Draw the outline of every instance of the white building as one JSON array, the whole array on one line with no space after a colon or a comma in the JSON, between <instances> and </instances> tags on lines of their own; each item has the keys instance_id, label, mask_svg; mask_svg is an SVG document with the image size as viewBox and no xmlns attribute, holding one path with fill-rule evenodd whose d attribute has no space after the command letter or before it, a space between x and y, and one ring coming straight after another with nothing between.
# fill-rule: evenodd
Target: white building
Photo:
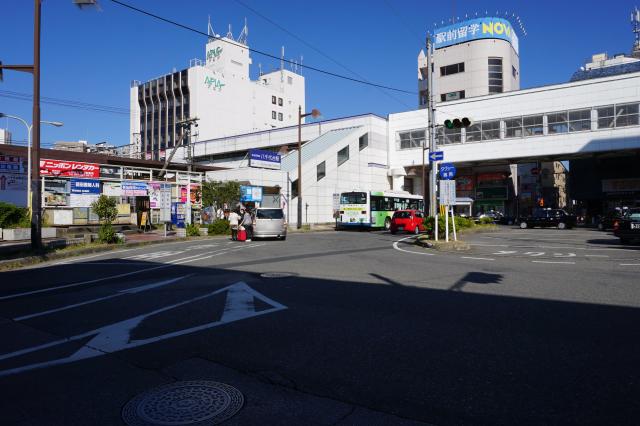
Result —
<instances>
[{"instance_id":1,"label":"white building","mask_svg":"<svg viewBox=\"0 0 640 426\"><path fill-rule=\"evenodd\" d=\"M6 129L0 129L0 144L5 144L10 145L12 142L12 135L10 131Z\"/></svg>"},{"instance_id":2,"label":"white building","mask_svg":"<svg viewBox=\"0 0 640 426\"><path fill-rule=\"evenodd\" d=\"M239 37L235 39L230 31L224 38L212 33L205 49L205 60L192 60L189 68L167 74L143 83L135 81L130 88L130 115L131 143L143 157L157 159L164 157L167 149L174 147L179 140L181 132L176 123L186 118L198 118L198 128L193 130L193 139L205 140L243 133L275 128L297 124L299 106L305 109L305 81L303 76L285 68L282 62L280 69L262 74L257 81L250 78L250 67L252 63L247 44L248 30L246 24Z\"/></svg>"}]
</instances>

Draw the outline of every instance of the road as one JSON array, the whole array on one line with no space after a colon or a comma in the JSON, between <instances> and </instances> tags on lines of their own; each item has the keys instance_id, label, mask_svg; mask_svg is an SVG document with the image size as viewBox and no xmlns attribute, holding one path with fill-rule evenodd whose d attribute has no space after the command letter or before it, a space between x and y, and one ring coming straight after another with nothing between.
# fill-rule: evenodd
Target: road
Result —
<instances>
[{"instance_id":1,"label":"road","mask_svg":"<svg viewBox=\"0 0 640 426\"><path fill-rule=\"evenodd\" d=\"M497 232L468 235L469 252L442 253L416 247L411 237L380 232L333 232L293 234L285 241L232 242L215 238L126 249L43 264L36 267L2 273L0 292L0 380L2 425L119 425L123 406L141 392L180 380L213 380L234 386L244 394L244 407L224 424L386 424L390 425L638 424L640 416L640 309L640 247L622 247L607 233L588 230L523 230L503 227Z\"/></svg>"}]
</instances>

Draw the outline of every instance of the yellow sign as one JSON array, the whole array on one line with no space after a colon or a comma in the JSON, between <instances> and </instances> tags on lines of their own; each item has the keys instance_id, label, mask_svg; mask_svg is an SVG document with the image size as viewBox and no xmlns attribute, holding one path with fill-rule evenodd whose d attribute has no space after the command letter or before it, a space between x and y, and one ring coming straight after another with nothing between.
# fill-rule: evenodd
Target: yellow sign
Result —
<instances>
[{"instance_id":1,"label":"yellow sign","mask_svg":"<svg viewBox=\"0 0 640 426\"><path fill-rule=\"evenodd\" d=\"M141 215L140 226L144 226L143 227L147 225L147 217L148 213L143 211Z\"/></svg>"},{"instance_id":2,"label":"yellow sign","mask_svg":"<svg viewBox=\"0 0 640 426\"><path fill-rule=\"evenodd\" d=\"M447 206L443 205L441 205L439 206L440 210L440 214L442 215L445 215L447 210Z\"/></svg>"}]
</instances>

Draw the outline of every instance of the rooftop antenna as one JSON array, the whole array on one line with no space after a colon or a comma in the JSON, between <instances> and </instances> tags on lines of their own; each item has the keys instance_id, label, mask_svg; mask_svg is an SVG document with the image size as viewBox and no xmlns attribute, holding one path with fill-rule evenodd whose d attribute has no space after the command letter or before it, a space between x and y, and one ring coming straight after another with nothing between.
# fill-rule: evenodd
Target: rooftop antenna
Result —
<instances>
[{"instance_id":1,"label":"rooftop antenna","mask_svg":"<svg viewBox=\"0 0 640 426\"><path fill-rule=\"evenodd\" d=\"M281 48L281 58L280 69L283 70L284 66L284 61L285 49L283 45Z\"/></svg>"},{"instance_id":2,"label":"rooftop antenna","mask_svg":"<svg viewBox=\"0 0 640 426\"><path fill-rule=\"evenodd\" d=\"M249 32L247 24L247 20L245 16L244 22L244 26L237 40L240 44L248 45L248 36Z\"/></svg>"},{"instance_id":3,"label":"rooftop antenna","mask_svg":"<svg viewBox=\"0 0 640 426\"><path fill-rule=\"evenodd\" d=\"M299 74L302 75L302 69L303 57L304 56L300 55L300 65Z\"/></svg>"},{"instance_id":4,"label":"rooftop antenna","mask_svg":"<svg viewBox=\"0 0 640 426\"><path fill-rule=\"evenodd\" d=\"M262 64L260 63L259 64L258 63L259 73L260 78L263 74L262 68Z\"/></svg>"},{"instance_id":5,"label":"rooftop antenna","mask_svg":"<svg viewBox=\"0 0 640 426\"><path fill-rule=\"evenodd\" d=\"M633 28L632 30L634 34L635 38L632 53L632 57L640 58L640 11L636 6L631 14L631 23Z\"/></svg>"},{"instance_id":6,"label":"rooftop antenna","mask_svg":"<svg viewBox=\"0 0 640 426\"><path fill-rule=\"evenodd\" d=\"M210 15L208 15L208 21L207 32L210 39L213 38L215 38L216 34L212 26L211 22Z\"/></svg>"},{"instance_id":7,"label":"rooftop antenna","mask_svg":"<svg viewBox=\"0 0 640 426\"><path fill-rule=\"evenodd\" d=\"M234 39L233 36L232 31L232 27L230 23L228 26L228 32L226 36L228 38L232 40Z\"/></svg>"}]
</instances>

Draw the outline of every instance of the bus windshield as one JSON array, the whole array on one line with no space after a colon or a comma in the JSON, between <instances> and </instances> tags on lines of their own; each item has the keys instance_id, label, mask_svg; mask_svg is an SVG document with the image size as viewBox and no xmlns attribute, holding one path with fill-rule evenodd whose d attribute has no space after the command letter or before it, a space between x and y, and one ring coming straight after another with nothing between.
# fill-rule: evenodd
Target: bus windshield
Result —
<instances>
[{"instance_id":1,"label":"bus windshield","mask_svg":"<svg viewBox=\"0 0 640 426\"><path fill-rule=\"evenodd\" d=\"M351 192L347 193L342 193L340 199L340 204L366 204L367 200L366 193L364 192Z\"/></svg>"}]
</instances>

